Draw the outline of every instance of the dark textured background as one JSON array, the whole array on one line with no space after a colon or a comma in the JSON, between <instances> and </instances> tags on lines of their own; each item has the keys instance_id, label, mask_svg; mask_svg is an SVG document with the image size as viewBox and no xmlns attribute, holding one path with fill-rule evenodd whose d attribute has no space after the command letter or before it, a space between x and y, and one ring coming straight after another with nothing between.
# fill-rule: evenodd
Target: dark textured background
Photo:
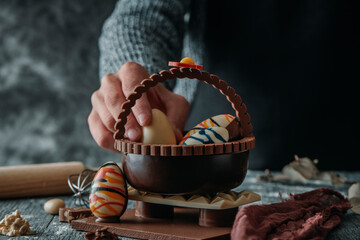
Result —
<instances>
[{"instance_id":1,"label":"dark textured background","mask_svg":"<svg viewBox=\"0 0 360 240\"><path fill-rule=\"evenodd\" d=\"M208 71L218 75L235 87L248 107L257 140L256 147L251 154L250 169L278 169L293 159L293 154L320 159L319 168L337 170L360 170L357 151L359 143L358 88L354 86L359 78L359 8L355 1L301 1L297 2L265 1L261 4L242 1L219 5L217 1L209 1L207 39L214 44L205 43L208 62L204 63ZM98 147L90 135L87 124L87 117L91 109L90 98L92 92L99 87L98 64L99 57L98 40L102 25L113 9L115 1L26 0L0 1L0 165L10 165L39 162L80 161L92 166L97 166L103 162L118 159L118 155ZM220 93L206 86L200 85L191 117L191 125L217 113L232 112L231 107ZM203 114L196 114L199 108ZM239 14L229 14L235 10Z\"/></svg>"},{"instance_id":2,"label":"dark textured background","mask_svg":"<svg viewBox=\"0 0 360 240\"><path fill-rule=\"evenodd\" d=\"M105 161L114 160L118 155L101 149L96 145L89 132L87 124L87 117L91 108L90 97L92 92L99 86L98 67L99 52L98 47L98 40L103 22L112 11L115 1L103 1L99 0L79 1L62 0L50 1L12 1L0 0L0 165L11 165L38 162L80 161L96 166Z\"/></svg>"}]
</instances>

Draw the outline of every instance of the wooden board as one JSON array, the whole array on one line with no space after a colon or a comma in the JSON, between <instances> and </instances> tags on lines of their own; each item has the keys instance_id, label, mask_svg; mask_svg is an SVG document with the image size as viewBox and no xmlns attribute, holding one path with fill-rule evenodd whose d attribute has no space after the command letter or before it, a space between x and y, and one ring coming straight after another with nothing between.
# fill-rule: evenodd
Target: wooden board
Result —
<instances>
[{"instance_id":1,"label":"wooden board","mask_svg":"<svg viewBox=\"0 0 360 240\"><path fill-rule=\"evenodd\" d=\"M102 228L107 227L108 231L120 236L143 239L163 240L172 239L190 239L194 240L211 239L230 239L231 227L214 227L208 228L199 226L198 221L199 209L178 208L174 208L174 219L139 218L135 216L135 210L133 209L127 210L121 218L121 223L99 223L95 222L95 217L71 221L71 225L73 229L85 231L95 231Z\"/></svg>"}]
</instances>

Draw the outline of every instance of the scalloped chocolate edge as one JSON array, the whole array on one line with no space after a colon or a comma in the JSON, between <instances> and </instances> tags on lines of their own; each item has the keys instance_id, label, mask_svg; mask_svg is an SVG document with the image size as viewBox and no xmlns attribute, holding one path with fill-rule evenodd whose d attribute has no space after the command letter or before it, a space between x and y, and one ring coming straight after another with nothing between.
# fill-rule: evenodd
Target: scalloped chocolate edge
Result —
<instances>
[{"instance_id":1,"label":"scalloped chocolate edge","mask_svg":"<svg viewBox=\"0 0 360 240\"><path fill-rule=\"evenodd\" d=\"M224 154L228 154L248 151L255 147L255 139L254 135L249 137L245 137L239 140L235 141L217 144L191 145L169 145L149 144L145 144L137 142L133 142L127 139L115 140L115 148L119 151L124 153L144 155L157 156L192 156L205 155Z\"/></svg>"},{"instance_id":2,"label":"scalloped chocolate edge","mask_svg":"<svg viewBox=\"0 0 360 240\"><path fill-rule=\"evenodd\" d=\"M114 139L116 140L115 147L117 149L123 149L122 147L118 148L117 140L124 138L125 130L125 125L127 121L127 117L135 104L136 100L140 98L142 94L152 87L161 82L178 78L194 78L200 81L203 81L217 89L223 94L232 105L241 124L240 134L244 137L252 137L252 126L250 122L250 117L247 111L246 107L241 98L232 87L228 86L227 82L223 81L217 76L206 71L186 68L171 68L170 71L166 70L161 71L160 74L152 74L149 79L145 79L134 89L133 93L129 95L126 101L122 105L122 110L119 115L114 127L115 128ZM185 152L192 151L185 148L180 151ZM193 150L197 153L195 155L198 153L198 150ZM178 155L170 155L174 157ZM158 151L157 147L155 151ZM169 151L167 149L163 151Z\"/></svg>"}]
</instances>

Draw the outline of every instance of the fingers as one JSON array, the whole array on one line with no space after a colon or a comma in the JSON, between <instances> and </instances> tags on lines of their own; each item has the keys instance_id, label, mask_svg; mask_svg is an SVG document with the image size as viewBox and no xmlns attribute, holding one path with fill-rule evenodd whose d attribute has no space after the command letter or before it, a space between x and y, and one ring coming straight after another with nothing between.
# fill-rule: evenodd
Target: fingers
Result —
<instances>
[{"instance_id":1,"label":"fingers","mask_svg":"<svg viewBox=\"0 0 360 240\"><path fill-rule=\"evenodd\" d=\"M99 116L93 108L88 118L88 122L91 134L98 145L103 148L110 150L115 151L114 146L114 141L112 133L104 126L102 121Z\"/></svg>"},{"instance_id":2,"label":"fingers","mask_svg":"<svg viewBox=\"0 0 360 240\"><path fill-rule=\"evenodd\" d=\"M188 103L184 97L183 99L180 95L178 100L173 102L169 102L166 107L167 107L167 115L169 120L173 127L175 132L176 138L179 142L181 140L183 136L182 132L184 128L189 111L189 107Z\"/></svg>"},{"instance_id":3,"label":"fingers","mask_svg":"<svg viewBox=\"0 0 360 240\"><path fill-rule=\"evenodd\" d=\"M89 117L89 126L94 138L100 147L109 149L108 143L109 141L109 137L113 138L112 135L115 131L114 126L117 118L121 110L121 104L125 101L125 97L123 93L121 85L121 81L113 74L109 74L103 77L101 86L99 90L94 92L91 99L93 107L93 110ZM125 138L126 137L133 141L138 141L141 137L141 130L139 125L134 117L132 113L131 113L125 126L126 132ZM113 139L110 144L113 151Z\"/></svg>"},{"instance_id":4,"label":"fingers","mask_svg":"<svg viewBox=\"0 0 360 240\"><path fill-rule=\"evenodd\" d=\"M142 80L148 78L149 74L140 64L129 62L122 66L120 70L115 74L109 74L103 77L100 89L94 92L91 99L93 107L88 119L91 134L99 146L114 151L114 141L113 137L114 129L114 125L119 115L122 105L130 94L134 91L135 87L139 85ZM160 84L155 87L151 88L138 99L132 109L132 111L129 115L125 127L125 136L133 141L140 141L141 137L141 126L145 126L151 123L151 108L158 108L165 112L174 129L178 141L182 139L182 130L183 130L190 107L186 99L171 92Z\"/></svg>"},{"instance_id":5,"label":"fingers","mask_svg":"<svg viewBox=\"0 0 360 240\"><path fill-rule=\"evenodd\" d=\"M115 119L117 119L119 114L121 110L121 106L126 99L123 92L121 81L116 75L112 74L107 74L102 80L101 89L100 87L99 93L95 95L93 106L96 110L105 126L111 131L114 132ZM130 113L127 122L125 126L126 132L125 138L126 137L133 141L138 141L141 137L141 131L140 127L133 114L134 113Z\"/></svg>"},{"instance_id":6,"label":"fingers","mask_svg":"<svg viewBox=\"0 0 360 240\"><path fill-rule=\"evenodd\" d=\"M157 90L161 99L165 106L166 110L166 114L168 118L174 129L177 140L179 141L181 140L183 136L182 131L183 131L190 108L190 105L187 100L183 97L179 95L173 93L161 85L157 85Z\"/></svg>"},{"instance_id":7,"label":"fingers","mask_svg":"<svg viewBox=\"0 0 360 240\"><path fill-rule=\"evenodd\" d=\"M114 129L115 119L106 106L104 101L104 97L99 90L93 93L91 97L91 101L93 106L93 109L99 117L104 126L109 131L113 133L114 133Z\"/></svg>"},{"instance_id":8,"label":"fingers","mask_svg":"<svg viewBox=\"0 0 360 240\"><path fill-rule=\"evenodd\" d=\"M163 100L160 96L161 94L159 90L158 89L161 84L158 84L158 85L149 89L148 90L146 93L152 109L155 108L159 109L160 110L165 113L166 113L166 108L164 102L163 104Z\"/></svg>"},{"instance_id":9,"label":"fingers","mask_svg":"<svg viewBox=\"0 0 360 240\"><path fill-rule=\"evenodd\" d=\"M126 129L125 136L126 137L133 141L137 141L136 142L141 140L142 132L141 128L136 119L133 113L130 113L128 117L127 124L126 122L125 129Z\"/></svg>"},{"instance_id":10,"label":"fingers","mask_svg":"<svg viewBox=\"0 0 360 240\"><path fill-rule=\"evenodd\" d=\"M113 74L106 74L102 79L100 90L101 97L103 98L104 105L105 105L107 109L114 119L118 119L117 118L121 110L121 106L124 101L126 100L124 95L123 92L120 79L115 75Z\"/></svg>"},{"instance_id":11,"label":"fingers","mask_svg":"<svg viewBox=\"0 0 360 240\"><path fill-rule=\"evenodd\" d=\"M120 70L117 74L121 80L123 92L126 98L131 94L136 86L140 84L141 81L149 77L148 72L140 65L136 63L132 62L127 62L122 66ZM141 126L145 126L151 124L151 107L148 98L145 92L141 97L141 98L137 100L135 105L132 107L132 111L137 121Z\"/></svg>"}]
</instances>

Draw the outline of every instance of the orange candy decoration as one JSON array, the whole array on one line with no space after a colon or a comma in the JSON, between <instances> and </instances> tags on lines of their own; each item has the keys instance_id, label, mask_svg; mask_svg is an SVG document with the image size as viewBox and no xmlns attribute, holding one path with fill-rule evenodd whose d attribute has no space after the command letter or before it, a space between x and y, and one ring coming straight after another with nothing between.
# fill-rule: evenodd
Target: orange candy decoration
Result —
<instances>
[{"instance_id":1,"label":"orange candy decoration","mask_svg":"<svg viewBox=\"0 0 360 240\"><path fill-rule=\"evenodd\" d=\"M190 57L186 57L184 58L179 62L173 62L169 61L168 65L171 66L180 67L196 69L203 69L203 65L198 65L194 64L194 63L193 59L189 58Z\"/></svg>"},{"instance_id":2,"label":"orange candy decoration","mask_svg":"<svg viewBox=\"0 0 360 240\"><path fill-rule=\"evenodd\" d=\"M190 57L187 57L183 58L180 62L180 63L191 64L195 64L193 60L194 59L188 58Z\"/></svg>"}]
</instances>

